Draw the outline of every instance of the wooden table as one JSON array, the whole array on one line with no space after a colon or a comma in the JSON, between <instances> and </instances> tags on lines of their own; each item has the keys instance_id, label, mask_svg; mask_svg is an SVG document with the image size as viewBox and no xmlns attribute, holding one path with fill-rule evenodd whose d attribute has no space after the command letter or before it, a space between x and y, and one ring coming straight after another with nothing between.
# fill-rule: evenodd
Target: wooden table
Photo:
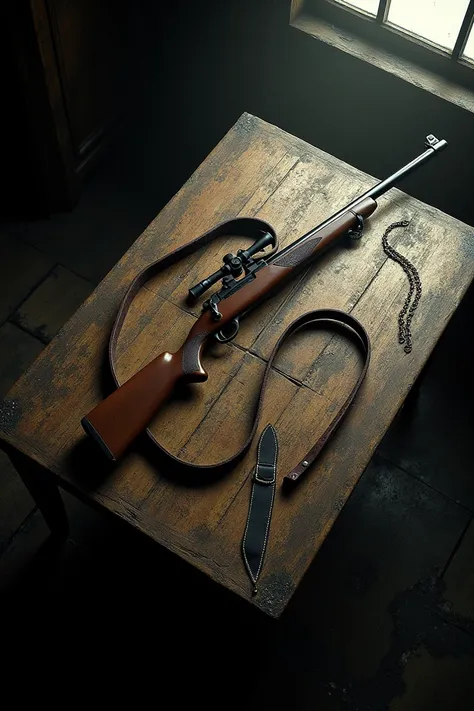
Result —
<instances>
[{"instance_id":1,"label":"wooden table","mask_svg":"<svg viewBox=\"0 0 474 711\"><path fill-rule=\"evenodd\" d=\"M259 216L274 225L284 246L374 184L373 178L250 114L245 113L13 388L1 406L1 442L54 532L64 532L67 524L57 485L114 513L270 615L280 616L426 361L473 277L474 242L471 228L395 189L382 198L360 244L338 246L244 321L235 343L215 346L204 360L211 377L205 385L194 385L165 407L151 427L165 447L193 462L211 463L243 442L257 388L270 349L286 324L305 311L326 306L350 311L362 321L372 337L373 355L368 376L341 429L290 496L278 486L268 550L257 596L253 596L239 551L247 512L256 445L230 475L198 482L171 476L168 467L150 458L148 448L140 443L116 465L107 465L84 435L79 421L103 396L107 388L105 353L111 325L121 298L132 277L148 263L220 222L240 215ZM318 437L349 390L360 366L360 357L347 340L333 334L312 331L297 335L280 355L272 376L260 426L273 422L280 437L280 478L307 452L308 443ZM124 380L158 353L178 348L198 314L183 303L188 287L217 269L224 254L240 245L237 238L221 241L149 283L136 298L119 342L120 375ZM392 232L392 242L418 266L423 284L423 297L413 322L414 350L407 356L397 341L397 316L407 293L407 279L399 266L387 260L381 245L382 232L393 220L410 218L409 229ZM422 170L442 170L441 159ZM400 165L413 156L400 156Z\"/></svg>"}]
</instances>

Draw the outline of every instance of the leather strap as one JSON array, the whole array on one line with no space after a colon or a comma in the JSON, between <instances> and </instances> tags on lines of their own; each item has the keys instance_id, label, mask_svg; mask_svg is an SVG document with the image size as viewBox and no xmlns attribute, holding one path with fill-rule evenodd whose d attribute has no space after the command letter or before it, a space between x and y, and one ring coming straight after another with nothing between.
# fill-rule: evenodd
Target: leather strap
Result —
<instances>
[{"instance_id":1,"label":"leather strap","mask_svg":"<svg viewBox=\"0 0 474 711\"><path fill-rule=\"evenodd\" d=\"M298 480L308 469L343 419L354 399L365 377L370 362L371 352L371 346L369 337L363 325L353 316L343 311L328 309L305 313L290 324L275 346L266 368L270 366L284 340L289 336L307 325L322 324L334 327L343 326L354 336L357 345L364 357L364 365L354 386L336 415L324 432L302 460L296 465L290 473L286 475L285 479L294 482Z\"/></svg>"},{"instance_id":2,"label":"leather strap","mask_svg":"<svg viewBox=\"0 0 474 711\"><path fill-rule=\"evenodd\" d=\"M276 433L272 425L267 425L262 434L259 443L257 453L257 461L253 477L252 488L248 515L242 545L242 552L246 569L253 584L253 593L257 593L256 585L263 564L270 528L271 518L276 486L276 475L278 451L278 443Z\"/></svg>"},{"instance_id":3,"label":"leather strap","mask_svg":"<svg viewBox=\"0 0 474 711\"><path fill-rule=\"evenodd\" d=\"M209 465L193 464L177 457L160 445L150 430L146 430L147 435L162 453L176 464L198 471L213 471L235 465L247 452L255 435L258 426L262 404L272 364L278 352L286 339L302 328L310 325L343 326L356 337L356 341L365 358L364 365L358 379L345 402L323 434L300 462L285 477L295 483L309 467L345 415L355 396L366 374L370 359L370 343L368 335L361 323L351 315L339 310L324 309L304 314L291 323L281 335L272 352L266 366L254 415L252 427L244 444L236 453L218 463ZM111 334L109 344L109 362L112 375L116 386L120 386L116 368L116 347L123 323L133 299L142 286L151 278L170 266L220 237L236 235L256 239L267 232L276 237L275 231L268 223L254 218L239 218L221 224L148 266L135 277L123 298Z\"/></svg>"}]
</instances>

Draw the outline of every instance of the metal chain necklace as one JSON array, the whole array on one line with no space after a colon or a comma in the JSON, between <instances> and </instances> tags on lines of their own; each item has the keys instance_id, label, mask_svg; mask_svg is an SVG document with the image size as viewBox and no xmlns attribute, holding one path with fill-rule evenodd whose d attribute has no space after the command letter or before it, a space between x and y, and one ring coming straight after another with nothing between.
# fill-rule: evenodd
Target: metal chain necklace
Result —
<instances>
[{"instance_id":1,"label":"metal chain necklace","mask_svg":"<svg viewBox=\"0 0 474 711\"><path fill-rule=\"evenodd\" d=\"M407 258L402 255L389 244L387 237L392 230L399 227L407 227L410 222L406 220L402 220L391 224L386 230L382 238L382 243L385 254L391 259L399 264L403 269L409 281L409 291L398 317L398 339L400 344L404 345L404 350L408 355L412 350L412 340L411 323L415 312L418 306L422 292L422 286L420 277L416 268Z\"/></svg>"}]
</instances>

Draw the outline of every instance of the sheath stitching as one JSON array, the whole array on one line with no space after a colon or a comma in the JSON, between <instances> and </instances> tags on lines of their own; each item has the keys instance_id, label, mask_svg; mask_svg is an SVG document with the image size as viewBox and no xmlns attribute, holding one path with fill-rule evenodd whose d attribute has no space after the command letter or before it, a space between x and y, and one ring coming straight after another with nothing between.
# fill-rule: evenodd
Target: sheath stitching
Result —
<instances>
[{"instance_id":1,"label":"sheath stitching","mask_svg":"<svg viewBox=\"0 0 474 711\"><path fill-rule=\"evenodd\" d=\"M257 572L256 579L258 579L262 567L267 544L268 538L269 529L271 521L271 515L273 507L274 500L276 488L276 464L278 456L278 441L276 436L275 431L272 425L270 425L271 429L275 442L275 456L273 466L273 474L274 478L272 498L270 506L264 540L263 547Z\"/></svg>"},{"instance_id":2,"label":"sheath stitching","mask_svg":"<svg viewBox=\"0 0 474 711\"><path fill-rule=\"evenodd\" d=\"M252 486L251 498L249 508L246 525L243 542L243 554L247 570L249 575L251 579L254 584L256 583L256 579L253 574L248 561L245 550L247 534L252 510L254 494L254 486Z\"/></svg>"}]
</instances>

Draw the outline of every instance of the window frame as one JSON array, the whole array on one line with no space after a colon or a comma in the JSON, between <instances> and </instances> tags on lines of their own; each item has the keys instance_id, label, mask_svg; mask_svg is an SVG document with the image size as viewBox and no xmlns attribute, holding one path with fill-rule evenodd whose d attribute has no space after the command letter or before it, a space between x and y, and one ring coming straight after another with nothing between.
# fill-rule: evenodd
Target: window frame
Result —
<instances>
[{"instance_id":1,"label":"window frame","mask_svg":"<svg viewBox=\"0 0 474 711\"><path fill-rule=\"evenodd\" d=\"M474 21L474 0L470 0L455 46L452 52L414 34L384 23L387 18L390 0L380 0L376 18L348 5L343 5L332 0L309 0L305 5L309 11L332 25L348 31L368 41L372 44L419 65L435 73L474 90L474 62L461 56Z\"/></svg>"}]
</instances>

